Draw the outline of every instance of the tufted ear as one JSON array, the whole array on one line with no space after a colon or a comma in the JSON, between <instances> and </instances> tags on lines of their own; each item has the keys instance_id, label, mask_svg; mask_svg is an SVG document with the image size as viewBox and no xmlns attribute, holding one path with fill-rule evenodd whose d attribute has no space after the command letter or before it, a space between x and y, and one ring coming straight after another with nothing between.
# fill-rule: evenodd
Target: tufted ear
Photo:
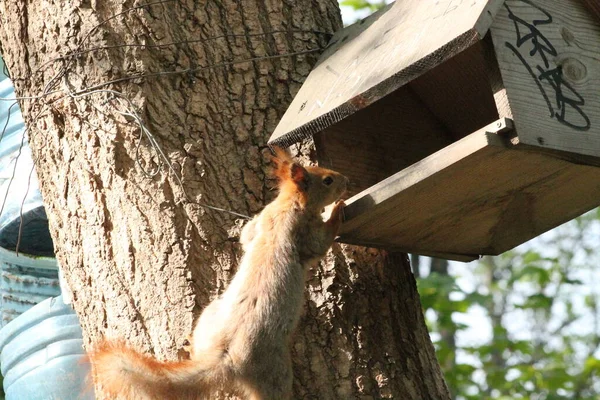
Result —
<instances>
[{"instance_id":1,"label":"tufted ear","mask_svg":"<svg viewBox=\"0 0 600 400\"><path fill-rule=\"evenodd\" d=\"M289 179L290 170L290 166L293 162L288 152L278 147L273 148L275 154L272 158L275 168L273 172L276 177L281 181Z\"/></svg>"},{"instance_id":2,"label":"tufted ear","mask_svg":"<svg viewBox=\"0 0 600 400\"><path fill-rule=\"evenodd\" d=\"M273 157L273 161L278 165L285 163L291 164L293 161L288 151L283 149L279 147L273 147L273 152L274 150L275 156Z\"/></svg>"},{"instance_id":3,"label":"tufted ear","mask_svg":"<svg viewBox=\"0 0 600 400\"><path fill-rule=\"evenodd\" d=\"M275 165L274 175L281 181L279 182L292 181L301 191L306 191L308 184L308 173L306 169L292 159L288 152L278 147L273 148L275 155L272 159Z\"/></svg>"},{"instance_id":4,"label":"tufted ear","mask_svg":"<svg viewBox=\"0 0 600 400\"><path fill-rule=\"evenodd\" d=\"M299 164L293 162L290 167L290 176L292 180L302 191L306 191L308 187L308 173L306 169Z\"/></svg>"}]
</instances>

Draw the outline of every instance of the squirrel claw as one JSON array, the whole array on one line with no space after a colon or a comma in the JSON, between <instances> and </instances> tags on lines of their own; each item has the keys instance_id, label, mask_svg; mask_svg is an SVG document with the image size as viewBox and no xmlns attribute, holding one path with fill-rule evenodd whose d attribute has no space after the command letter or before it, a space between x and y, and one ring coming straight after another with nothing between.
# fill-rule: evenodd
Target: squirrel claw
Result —
<instances>
[{"instance_id":1,"label":"squirrel claw","mask_svg":"<svg viewBox=\"0 0 600 400\"><path fill-rule=\"evenodd\" d=\"M339 219L341 222L343 219L343 209L345 206L345 202L342 200L338 200L335 204L331 214L331 219Z\"/></svg>"},{"instance_id":2,"label":"squirrel claw","mask_svg":"<svg viewBox=\"0 0 600 400\"><path fill-rule=\"evenodd\" d=\"M346 206L343 200L338 200L335 204L332 210L329 218L326 225L330 226L331 234L336 235L342 222L344 218L343 208Z\"/></svg>"}]
</instances>

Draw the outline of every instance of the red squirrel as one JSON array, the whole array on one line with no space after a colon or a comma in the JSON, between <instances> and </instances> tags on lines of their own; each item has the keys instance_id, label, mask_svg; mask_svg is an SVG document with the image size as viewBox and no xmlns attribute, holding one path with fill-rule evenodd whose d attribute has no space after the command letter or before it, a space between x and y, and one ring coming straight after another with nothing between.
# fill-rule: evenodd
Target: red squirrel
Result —
<instances>
[{"instance_id":1,"label":"red squirrel","mask_svg":"<svg viewBox=\"0 0 600 400\"><path fill-rule=\"evenodd\" d=\"M234 392L253 400L282 400L291 398L293 376L290 351L290 337L298 323L304 300L303 295L307 269L325 255L335 239L342 220L343 201L337 199L346 191L348 179L337 172L317 167L304 167L296 162L283 150L276 149L275 174L279 180L279 195L243 228L240 239L244 252L237 272L223 294L208 305L197 320L190 342L190 359L176 362L161 362L147 355L141 354L119 342L105 340L90 353L96 380L112 398L131 400L136 399L186 400L211 399L219 391ZM328 220L324 222L321 213L324 207L336 202Z\"/></svg>"}]
</instances>

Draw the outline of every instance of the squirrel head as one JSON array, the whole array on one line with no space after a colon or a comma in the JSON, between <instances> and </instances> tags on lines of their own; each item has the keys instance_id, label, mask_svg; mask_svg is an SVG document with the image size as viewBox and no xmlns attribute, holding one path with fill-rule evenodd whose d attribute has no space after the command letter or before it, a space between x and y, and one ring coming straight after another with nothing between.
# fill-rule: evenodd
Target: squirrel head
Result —
<instances>
[{"instance_id":1,"label":"squirrel head","mask_svg":"<svg viewBox=\"0 0 600 400\"><path fill-rule=\"evenodd\" d=\"M276 156L273 159L276 166L275 175L279 180L280 193L298 196L303 206L318 211L339 199L347 189L348 179L343 175L339 173L328 169L317 167L305 167L292 159L290 155L286 151L279 148L274 148Z\"/></svg>"}]
</instances>

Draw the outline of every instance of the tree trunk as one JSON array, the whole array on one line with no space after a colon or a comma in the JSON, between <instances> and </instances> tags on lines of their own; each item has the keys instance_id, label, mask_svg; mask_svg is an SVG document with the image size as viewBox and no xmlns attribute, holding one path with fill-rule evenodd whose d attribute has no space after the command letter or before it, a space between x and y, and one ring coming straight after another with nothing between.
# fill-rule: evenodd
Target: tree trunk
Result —
<instances>
[{"instance_id":1,"label":"tree trunk","mask_svg":"<svg viewBox=\"0 0 600 400\"><path fill-rule=\"evenodd\" d=\"M241 252L237 240L242 220L230 214L200 207L196 202L254 215L273 197L273 181L268 178L267 139L332 33L341 26L337 2L331 0L209 1L57 0L35 1L13 0L0 3L2 51L19 96L45 96L20 102L27 123L58 260L63 267L88 345L103 336L125 338L129 343L162 359L175 358L202 307L222 291L234 272ZM308 285L306 311L293 343L296 398L341 399L360 398L449 399L422 316L415 283L406 255L337 245L314 271ZM170 170L130 114L137 112L172 166ZM304 157L311 155L308 144L296 150ZM79 52L75 57L56 59L70 52ZM119 93L99 92L89 88L114 90ZM150 76L123 79L141 74Z\"/></svg>"}]
</instances>

